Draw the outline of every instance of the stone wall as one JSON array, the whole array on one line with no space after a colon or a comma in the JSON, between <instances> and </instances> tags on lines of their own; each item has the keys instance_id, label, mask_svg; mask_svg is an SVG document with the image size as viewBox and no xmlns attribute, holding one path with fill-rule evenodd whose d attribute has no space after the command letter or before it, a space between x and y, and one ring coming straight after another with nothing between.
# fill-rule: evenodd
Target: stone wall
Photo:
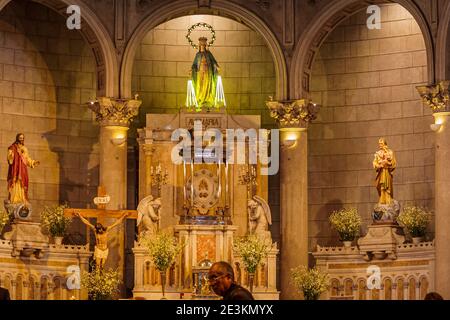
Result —
<instances>
[{"instance_id":1,"label":"stone wall","mask_svg":"<svg viewBox=\"0 0 450 320\"><path fill-rule=\"evenodd\" d=\"M89 47L76 30L67 30L65 17L41 5L26 1L12 1L0 13L0 144L4 157L0 164L0 199L7 199L7 188L6 179L8 166L6 162L6 149L14 141L16 133L21 132L25 133L25 144L28 148L33 159L40 160L41 165L34 169L30 169L30 187L29 196L37 216L43 206L67 201L73 207L84 207L91 202L98 183L98 152L96 146L99 127L92 120L91 112L82 104L96 97L96 69L94 57Z\"/></svg>"},{"instance_id":2,"label":"stone wall","mask_svg":"<svg viewBox=\"0 0 450 320\"><path fill-rule=\"evenodd\" d=\"M236 114L260 114L263 126L274 125L266 109L265 102L269 96L274 96L275 88L275 76L273 60L269 50L261 36L247 27L232 20L216 16L204 15L196 15L177 18L162 24L154 29L149 31L142 41L135 58L132 80L133 93L139 93L143 102L140 113L139 126L145 126L145 113L175 113L185 104L187 80L189 79L189 71L197 50L191 47L185 37L190 26L198 22L205 22L213 26L216 31L216 41L210 49L219 64L229 113ZM196 45L200 35L211 38L209 31L196 31L202 29L196 29L190 36Z\"/></svg>"},{"instance_id":3,"label":"stone wall","mask_svg":"<svg viewBox=\"0 0 450 320\"><path fill-rule=\"evenodd\" d=\"M382 29L370 31L366 26L367 14L363 11L355 14L336 28L322 45L315 61L311 83L314 100L323 105L319 118L309 129L309 175L310 249L314 248L316 243L331 245L337 243L337 233L329 228L328 217L332 210L350 206L357 207L364 220L365 225L370 222L370 214L379 197L374 185L375 172L372 166L373 156L378 149L378 137L386 137L388 144L396 153L398 166L394 173L394 196L402 204L416 204L433 209L434 195L434 133L428 127L433 121L430 111L423 107L415 86L427 83L427 67L425 47L421 31L412 17L401 5L382 5ZM429 230L433 232L432 223Z\"/></svg>"}]
</instances>

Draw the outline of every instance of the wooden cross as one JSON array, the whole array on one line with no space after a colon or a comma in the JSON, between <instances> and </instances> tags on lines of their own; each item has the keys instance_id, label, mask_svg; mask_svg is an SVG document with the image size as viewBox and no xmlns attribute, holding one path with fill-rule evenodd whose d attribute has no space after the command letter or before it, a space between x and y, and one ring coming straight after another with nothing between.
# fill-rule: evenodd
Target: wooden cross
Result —
<instances>
[{"instance_id":1,"label":"wooden cross","mask_svg":"<svg viewBox=\"0 0 450 320\"><path fill-rule=\"evenodd\" d=\"M97 204L96 202L97 209L86 209L68 208L64 209L64 215L67 217L74 217L75 212L78 212L86 218L97 218L98 221L101 222L108 218L113 218L117 219L121 217L125 213L129 213L126 219L137 219L137 210L106 210L106 201L107 195L104 187L99 186L98 189Z\"/></svg>"}]
</instances>

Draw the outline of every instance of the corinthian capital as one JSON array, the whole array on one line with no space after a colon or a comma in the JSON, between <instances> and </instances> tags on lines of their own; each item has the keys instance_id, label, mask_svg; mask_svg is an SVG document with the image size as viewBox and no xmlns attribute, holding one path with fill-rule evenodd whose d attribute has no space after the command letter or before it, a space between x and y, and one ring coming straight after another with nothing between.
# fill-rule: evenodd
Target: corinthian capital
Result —
<instances>
[{"instance_id":1,"label":"corinthian capital","mask_svg":"<svg viewBox=\"0 0 450 320\"><path fill-rule=\"evenodd\" d=\"M439 84L426 86L418 86L417 89L421 97L424 104L431 108L434 113L443 112L450 112L450 96L449 92L450 86L450 80L442 81Z\"/></svg>"},{"instance_id":2,"label":"corinthian capital","mask_svg":"<svg viewBox=\"0 0 450 320\"><path fill-rule=\"evenodd\" d=\"M320 106L314 103L307 99L302 99L298 100L278 101L272 100L265 102L270 111L270 116L275 119L278 123L280 127L284 128L293 127L306 128L309 122L316 119Z\"/></svg>"},{"instance_id":3,"label":"corinthian capital","mask_svg":"<svg viewBox=\"0 0 450 320\"><path fill-rule=\"evenodd\" d=\"M139 109L142 102L141 100L133 99L127 99L104 97L100 97L95 101L91 101L87 106L96 114L96 119L100 124L105 126L107 125L128 127L130 122L134 116L138 115Z\"/></svg>"}]
</instances>

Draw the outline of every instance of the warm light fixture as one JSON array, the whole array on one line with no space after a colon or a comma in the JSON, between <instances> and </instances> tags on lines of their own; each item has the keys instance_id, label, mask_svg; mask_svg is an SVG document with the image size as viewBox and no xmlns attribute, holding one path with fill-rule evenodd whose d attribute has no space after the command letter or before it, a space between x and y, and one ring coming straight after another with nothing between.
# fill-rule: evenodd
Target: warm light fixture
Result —
<instances>
[{"instance_id":1,"label":"warm light fixture","mask_svg":"<svg viewBox=\"0 0 450 320\"><path fill-rule=\"evenodd\" d=\"M445 113L436 113L432 116L434 116L435 120L434 124L431 124L430 127L432 131L437 132L438 132L446 121L446 116L449 114Z\"/></svg>"},{"instance_id":2,"label":"warm light fixture","mask_svg":"<svg viewBox=\"0 0 450 320\"><path fill-rule=\"evenodd\" d=\"M297 140L295 139L289 139L282 141L281 146L281 147L286 148L292 148L296 146L297 142Z\"/></svg>"},{"instance_id":3,"label":"warm light fixture","mask_svg":"<svg viewBox=\"0 0 450 320\"><path fill-rule=\"evenodd\" d=\"M442 125L441 123L434 123L436 124L431 124L430 127L432 131L437 132L438 132Z\"/></svg>"},{"instance_id":4,"label":"warm light fixture","mask_svg":"<svg viewBox=\"0 0 450 320\"><path fill-rule=\"evenodd\" d=\"M118 146L123 145L126 141L126 137L122 135L118 135L115 137L111 138L111 142L115 145Z\"/></svg>"},{"instance_id":5,"label":"warm light fixture","mask_svg":"<svg viewBox=\"0 0 450 320\"><path fill-rule=\"evenodd\" d=\"M286 134L281 142L281 147L286 148L294 148L297 144L297 142L299 138L299 131L295 130L297 131L291 131Z\"/></svg>"}]
</instances>

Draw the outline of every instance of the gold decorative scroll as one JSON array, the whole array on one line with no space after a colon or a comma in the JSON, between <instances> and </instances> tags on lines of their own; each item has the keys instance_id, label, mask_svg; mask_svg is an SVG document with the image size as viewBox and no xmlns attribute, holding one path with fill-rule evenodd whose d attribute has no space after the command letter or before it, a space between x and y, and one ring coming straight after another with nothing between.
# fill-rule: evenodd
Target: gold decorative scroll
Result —
<instances>
[{"instance_id":1,"label":"gold decorative scroll","mask_svg":"<svg viewBox=\"0 0 450 320\"><path fill-rule=\"evenodd\" d=\"M450 103L449 105L450 97L449 89L450 85L450 80L442 81L439 84L426 86L420 86L416 87L422 99L423 103L427 106L431 108L434 113L443 112L450 112Z\"/></svg>"},{"instance_id":2,"label":"gold decorative scroll","mask_svg":"<svg viewBox=\"0 0 450 320\"><path fill-rule=\"evenodd\" d=\"M96 120L102 125L123 126L128 127L130 122L132 118L138 115L139 109L142 102L141 100L133 99L125 99L105 97L99 97L96 101L92 101L88 103L88 107L94 112L96 116Z\"/></svg>"},{"instance_id":3,"label":"gold decorative scroll","mask_svg":"<svg viewBox=\"0 0 450 320\"><path fill-rule=\"evenodd\" d=\"M276 101L272 100L267 101L266 104L270 111L270 116L276 120L279 123L280 127L295 127L306 128L309 123L316 118L320 107L319 105L314 103L307 99L294 100L282 101Z\"/></svg>"}]
</instances>

